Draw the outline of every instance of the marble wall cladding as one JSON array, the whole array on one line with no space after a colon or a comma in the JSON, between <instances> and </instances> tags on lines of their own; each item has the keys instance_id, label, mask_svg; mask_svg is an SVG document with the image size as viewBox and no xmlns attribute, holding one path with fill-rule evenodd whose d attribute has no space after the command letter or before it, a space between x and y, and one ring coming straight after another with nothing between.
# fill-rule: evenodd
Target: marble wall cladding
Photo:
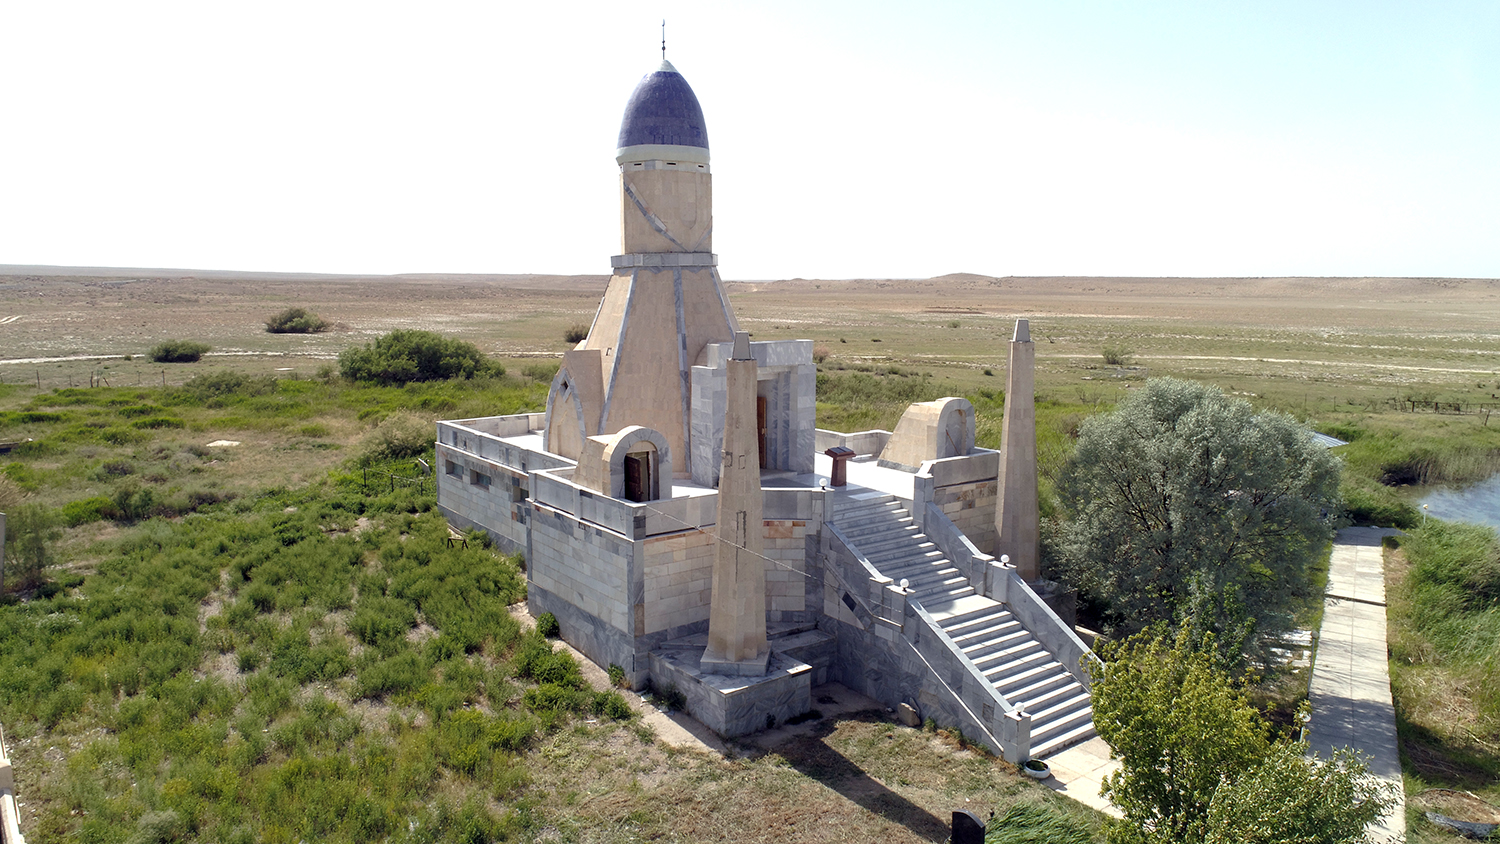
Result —
<instances>
[{"instance_id":1,"label":"marble wall cladding","mask_svg":"<svg viewBox=\"0 0 1500 844\"><path fill-rule=\"evenodd\" d=\"M815 538L819 525L802 520L766 520L764 553L767 558L765 568L768 613L801 612L807 609L808 579L807 552L809 536Z\"/></svg>"},{"instance_id":2,"label":"marble wall cladding","mask_svg":"<svg viewBox=\"0 0 1500 844\"><path fill-rule=\"evenodd\" d=\"M438 506L445 512L460 517L455 526L483 528L507 550L516 550L526 545L529 486L528 476L496 461L481 459L458 449L438 444L434 469Z\"/></svg>"},{"instance_id":3,"label":"marble wall cladding","mask_svg":"<svg viewBox=\"0 0 1500 844\"><path fill-rule=\"evenodd\" d=\"M813 472L816 440L815 416L816 367L812 360L812 340L751 343L751 349L759 367L757 393L767 401L767 468L804 473ZM722 429L727 398L725 391L725 365L732 352L732 343L717 343L706 346L705 365L692 367L690 423L693 479L704 486L716 486L722 451Z\"/></svg>"},{"instance_id":4,"label":"marble wall cladding","mask_svg":"<svg viewBox=\"0 0 1500 844\"><path fill-rule=\"evenodd\" d=\"M541 586L533 579L528 585L528 609L534 616L550 611L558 620L562 639L600 666L619 665L626 671L634 687L642 686L649 671L644 658L637 656L634 637L584 610L569 600Z\"/></svg>"},{"instance_id":5,"label":"marble wall cladding","mask_svg":"<svg viewBox=\"0 0 1500 844\"><path fill-rule=\"evenodd\" d=\"M772 653L766 676L753 678L733 677L701 673L698 666L699 651L663 650L650 653L650 668L654 687L659 689L674 688L683 693L688 713L719 735L729 738L752 734L811 710L812 666L780 654Z\"/></svg>"},{"instance_id":6,"label":"marble wall cladding","mask_svg":"<svg viewBox=\"0 0 1500 844\"><path fill-rule=\"evenodd\" d=\"M644 632L648 634L707 620L710 607L712 571L717 541L712 533L700 531L686 531L673 535L652 537L645 540L644 595Z\"/></svg>"},{"instance_id":7,"label":"marble wall cladding","mask_svg":"<svg viewBox=\"0 0 1500 844\"><path fill-rule=\"evenodd\" d=\"M582 521L571 515L537 503L532 509L531 528L527 570L529 582L570 603L576 608L624 634L633 635L635 628L630 600L631 573L636 544L628 538Z\"/></svg>"}]
</instances>

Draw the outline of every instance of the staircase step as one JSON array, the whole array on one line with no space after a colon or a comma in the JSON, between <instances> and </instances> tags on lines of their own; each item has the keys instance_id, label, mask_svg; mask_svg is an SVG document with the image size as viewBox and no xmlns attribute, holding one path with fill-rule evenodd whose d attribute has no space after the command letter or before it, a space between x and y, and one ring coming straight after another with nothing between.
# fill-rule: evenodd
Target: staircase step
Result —
<instances>
[{"instance_id":1,"label":"staircase step","mask_svg":"<svg viewBox=\"0 0 1500 844\"><path fill-rule=\"evenodd\" d=\"M992 670L984 674L994 687L1010 700L1024 699L1025 695L1018 693L1047 680L1057 679L1061 666L1044 650L1039 653L1029 655L1006 666Z\"/></svg>"},{"instance_id":2,"label":"staircase step","mask_svg":"<svg viewBox=\"0 0 1500 844\"><path fill-rule=\"evenodd\" d=\"M945 618L940 623L946 633L952 636L955 632L964 633L990 623L992 618L996 618L1001 614L1009 618L1010 614L1000 603L991 601L972 610Z\"/></svg>"},{"instance_id":3,"label":"staircase step","mask_svg":"<svg viewBox=\"0 0 1500 844\"><path fill-rule=\"evenodd\" d=\"M950 572L949 576L961 576L945 558L938 558L937 560L918 566L895 567L885 566L875 563L875 567L885 576L890 577L898 583L901 579L907 579L913 582L930 580L942 576L945 571Z\"/></svg>"},{"instance_id":4,"label":"staircase step","mask_svg":"<svg viewBox=\"0 0 1500 844\"><path fill-rule=\"evenodd\" d=\"M1067 732L1039 743L1033 742L1030 755L1034 758L1042 758L1076 744L1089 740L1097 735L1091 721L1089 724L1079 726Z\"/></svg>"},{"instance_id":5,"label":"staircase step","mask_svg":"<svg viewBox=\"0 0 1500 844\"><path fill-rule=\"evenodd\" d=\"M1092 726L1092 714L1088 706L1063 713L1056 714L1050 719L1040 722L1033 715L1031 731L1031 738L1034 743L1043 743L1056 736L1069 732L1078 727L1085 725Z\"/></svg>"},{"instance_id":6,"label":"staircase step","mask_svg":"<svg viewBox=\"0 0 1500 844\"><path fill-rule=\"evenodd\" d=\"M1064 694L1052 700L1049 706L1037 706L1022 702L1017 702L1027 712L1031 712L1032 722L1032 733L1036 733L1038 724L1045 726L1059 720L1067 720L1074 717L1081 712L1093 712L1089 705L1089 694L1081 688L1064 688Z\"/></svg>"},{"instance_id":7,"label":"staircase step","mask_svg":"<svg viewBox=\"0 0 1500 844\"><path fill-rule=\"evenodd\" d=\"M834 520L843 530L861 532L869 529L892 525L914 525L914 520L903 510L891 511L871 511L848 515L841 514Z\"/></svg>"},{"instance_id":8,"label":"staircase step","mask_svg":"<svg viewBox=\"0 0 1500 844\"><path fill-rule=\"evenodd\" d=\"M1052 661L1034 671L1023 672L1026 676L1019 675L995 683L996 687L1009 701L1021 701L1038 698L1076 682L1058 663Z\"/></svg>"},{"instance_id":9,"label":"staircase step","mask_svg":"<svg viewBox=\"0 0 1500 844\"><path fill-rule=\"evenodd\" d=\"M863 554L872 560L878 557L889 557L902 554L908 549L924 544L932 548L936 548L926 536L912 528L903 532L889 532L873 537L862 536L853 540Z\"/></svg>"},{"instance_id":10,"label":"staircase step","mask_svg":"<svg viewBox=\"0 0 1500 844\"><path fill-rule=\"evenodd\" d=\"M887 576L899 577L940 563L951 565L950 561L936 548L925 549L920 547L908 548L902 554L900 549L894 549L883 555L872 556L867 554L866 558Z\"/></svg>"},{"instance_id":11,"label":"staircase step","mask_svg":"<svg viewBox=\"0 0 1500 844\"><path fill-rule=\"evenodd\" d=\"M882 573L888 572L893 576L906 570L919 570L939 562L951 564L931 542L913 543L907 549L891 549L883 554L865 556L873 562L880 561L886 566Z\"/></svg>"},{"instance_id":12,"label":"staircase step","mask_svg":"<svg viewBox=\"0 0 1500 844\"><path fill-rule=\"evenodd\" d=\"M910 595L926 608L930 605L938 605L974 595L975 593L972 587L967 585L961 588L943 591L934 591L914 594Z\"/></svg>"},{"instance_id":13,"label":"staircase step","mask_svg":"<svg viewBox=\"0 0 1500 844\"><path fill-rule=\"evenodd\" d=\"M927 589L935 583L947 583L955 579L968 583L969 579L960 571L950 565L942 568L934 565L905 573L892 573L885 576L898 583L905 579L913 589Z\"/></svg>"},{"instance_id":14,"label":"staircase step","mask_svg":"<svg viewBox=\"0 0 1500 844\"><path fill-rule=\"evenodd\" d=\"M1028 712L1044 713L1076 700L1082 700L1084 705L1089 705L1091 700L1088 692L1075 680L1070 683L1059 684L1054 688L1012 700L1016 705L1023 706Z\"/></svg>"},{"instance_id":15,"label":"staircase step","mask_svg":"<svg viewBox=\"0 0 1500 844\"><path fill-rule=\"evenodd\" d=\"M911 576L898 579L893 578L898 586L902 580L906 580L909 591L916 593L924 592L939 588L956 588L962 585L967 585L968 581L959 573L951 568L943 570L934 568L931 572L916 573Z\"/></svg>"},{"instance_id":16,"label":"staircase step","mask_svg":"<svg viewBox=\"0 0 1500 844\"><path fill-rule=\"evenodd\" d=\"M870 500L850 503L838 508L833 515L835 519L844 519L874 513L883 513L903 510L898 501L892 497L888 496L883 500Z\"/></svg>"},{"instance_id":17,"label":"staircase step","mask_svg":"<svg viewBox=\"0 0 1500 844\"><path fill-rule=\"evenodd\" d=\"M1045 649L1035 638L1028 635L1012 643L1010 647L999 649L989 654L977 657L970 657L976 667L983 673L1005 665L1010 665L1038 653L1045 653Z\"/></svg>"},{"instance_id":18,"label":"staircase step","mask_svg":"<svg viewBox=\"0 0 1500 844\"><path fill-rule=\"evenodd\" d=\"M1007 612L1001 612L965 623L960 631L949 629L945 630L959 648L967 652L971 648L981 646L990 642L1007 637L1018 632L1030 635L1020 623Z\"/></svg>"}]
</instances>

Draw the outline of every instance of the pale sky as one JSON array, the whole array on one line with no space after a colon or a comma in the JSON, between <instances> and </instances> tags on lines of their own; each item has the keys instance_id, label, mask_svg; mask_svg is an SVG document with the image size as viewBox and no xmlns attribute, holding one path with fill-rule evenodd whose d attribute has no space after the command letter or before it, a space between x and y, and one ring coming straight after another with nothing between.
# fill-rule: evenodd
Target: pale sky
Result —
<instances>
[{"instance_id":1,"label":"pale sky","mask_svg":"<svg viewBox=\"0 0 1500 844\"><path fill-rule=\"evenodd\" d=\"M1283 275L1500 277L1500 3L1485 2L935 2L577 3L89 2L0 0L0 263L328 272L607 273L620 241L615 139L629 92L659 61L660 19L667 18L667 56L695 89L706 116L714 171L715 251L726 279L924 277L963 271L994 275L1247 276Z\"/></svg>"}]
</instances>

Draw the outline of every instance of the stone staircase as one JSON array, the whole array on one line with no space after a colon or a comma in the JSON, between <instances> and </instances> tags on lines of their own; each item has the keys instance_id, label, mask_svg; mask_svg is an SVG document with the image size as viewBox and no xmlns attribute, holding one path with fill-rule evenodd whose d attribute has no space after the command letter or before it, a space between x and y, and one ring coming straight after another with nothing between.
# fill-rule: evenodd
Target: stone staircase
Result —
<instances>
[{"instance_id":1,"label":"stone staircase","mask_svg":"<svg viewBox=\"0 0 1500 844\"><path fill-rule=\"evenodd\" d=\"M852 497L840 506L833 521L880 573L898 584L905 578L909 597L937 620L941 629L1008 703L1019 707L1031 716L1031 756L1039 758L1094 736L1090 694L1001 603L977 594L966 578L920 530L911 515L894 496L866 494Z\"/></svg>"}]
</instances>

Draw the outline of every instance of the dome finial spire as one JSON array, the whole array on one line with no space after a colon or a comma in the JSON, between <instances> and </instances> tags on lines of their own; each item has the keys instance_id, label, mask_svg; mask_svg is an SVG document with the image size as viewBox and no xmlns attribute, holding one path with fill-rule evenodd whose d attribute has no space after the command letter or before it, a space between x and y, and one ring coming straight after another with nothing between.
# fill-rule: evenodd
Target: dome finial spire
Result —
<instances>
[{"instance_id":1,"label":"dome finial spire","mask_svg":"<svg viewBox=\"0 0 1500 844\"><path fill-rule=\"evenodd\" d=\"M665 55L665 20L663 19L661 24L662 32L662 39L661 43L662 59L665 63L666 60Z\"/></svg>"}]
</instances>

